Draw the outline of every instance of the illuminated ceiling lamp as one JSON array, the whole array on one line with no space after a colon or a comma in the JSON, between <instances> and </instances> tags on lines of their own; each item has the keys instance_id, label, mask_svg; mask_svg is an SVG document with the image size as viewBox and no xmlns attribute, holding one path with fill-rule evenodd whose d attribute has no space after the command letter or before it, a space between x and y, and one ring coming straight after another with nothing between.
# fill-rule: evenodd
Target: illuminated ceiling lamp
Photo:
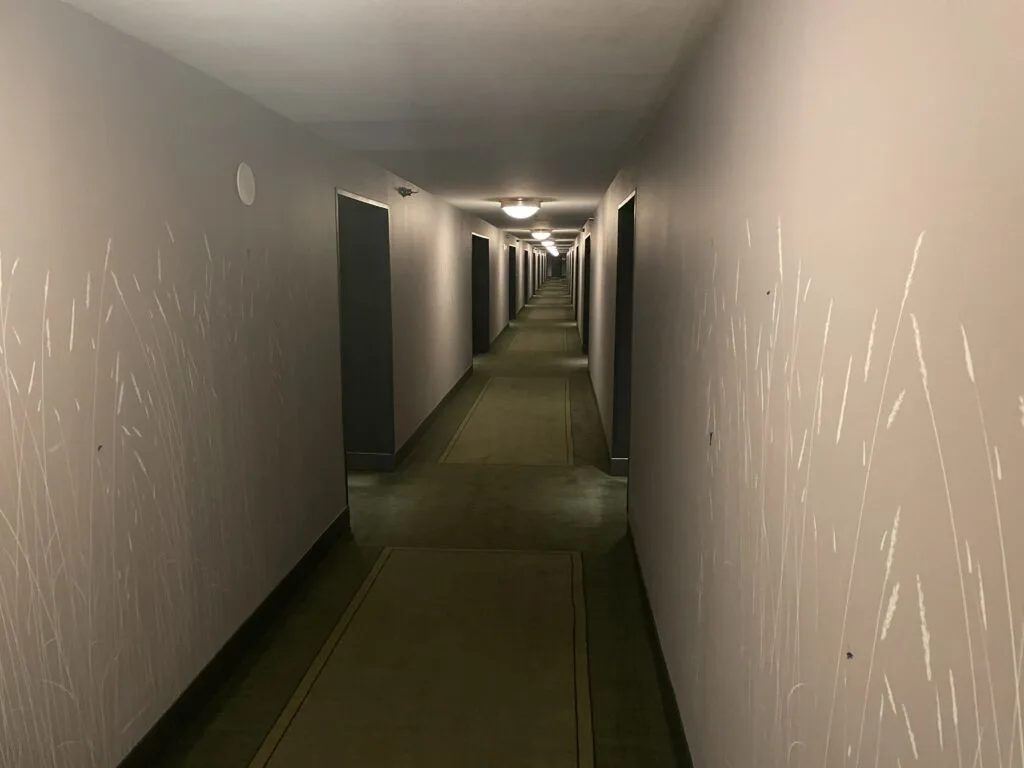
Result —
<instances>
[{"instance_id":1,"label":"illuminated ceiling lamp","mask_svg":"<svg viewBox=\"0 0 1024 768\"><path fill-rule=\"evenodd\" d=\"M540 209L541 204L538 200L526 198L512 198L502 200L500 204L503 211L512 218L520 220L527 219L536 214Z\"/></svg>"},{"instance_id":2,"label":"illuminated ceiling lamp","mask_svg":"<svg viewBox=\"0 0 1024 768\"><path fill-rule=\"evenodd\" d=\"M555 245L554 241L549 239L543 239L545 240L541 243L544 247L549 249Z\"/></svg>"},{"instance_id":3,"label":"illuminated ceiling lamp","mask_svg":"<svg viewBox=\"0 0 1024 768\"><path fill-rule=\"evenodd\" d=\"M540 241L544 241L549 239L551 235L551 231L548 227L537 225L531 232L531 237L535 240Z\"/></svg>"}]
</instances>

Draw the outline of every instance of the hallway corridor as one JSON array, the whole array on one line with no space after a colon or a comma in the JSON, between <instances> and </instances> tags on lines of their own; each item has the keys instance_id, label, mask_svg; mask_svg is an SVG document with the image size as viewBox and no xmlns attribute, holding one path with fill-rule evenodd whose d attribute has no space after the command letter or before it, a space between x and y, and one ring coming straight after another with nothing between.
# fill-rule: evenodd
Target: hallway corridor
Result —
<instances>
[{"instance_id":1,"label":"hallway corridor","mask_svg":"<svg viewBox=\"0 0 1024 768\"><path fill-rule=\"evenodd\" d=\"M1024 361L1019 285L1024 284L1024 3L665 0L459 1L2 0L0 13L0 457L0 768L724 768L843 768L881 766L1024 768Z\"/></svg>"},{"instance_id":2,"label":"hallway corridor","mask_svg":"<svg viewBox=\"0 0 1024 768\"><path fill-rule=\"evenodd\" d=\"M545 282L486 355L476 358L472 375L441 410L397 473L349 476L353 539L336 541L305 586L290 601L283 616L194 723L163 767L326 766L672 766L682 764L663 707L652 638L647 635L641 586L626 528L625 481L607 475L608 459L565 279Z\"/></svg>"}]
</instances>

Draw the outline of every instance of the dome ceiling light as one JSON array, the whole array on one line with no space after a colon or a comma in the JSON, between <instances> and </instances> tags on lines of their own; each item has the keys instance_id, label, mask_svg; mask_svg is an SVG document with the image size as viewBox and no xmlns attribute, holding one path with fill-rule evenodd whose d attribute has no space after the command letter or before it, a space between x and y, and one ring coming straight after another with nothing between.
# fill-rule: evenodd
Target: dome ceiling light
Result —
<instances>
[{"instance_id":1,"label":"dome ceiling light","mask_svg":"<svg viewBox=\"0 0 1024 768\"><path fill-rule=\"evenodd\" d=\"M531 235L534 240L541 241L548 240L552 235L550 228L541 225L537 225L531 232Z\"/></svg>"},{"instance_id":2,"label":"dome ceiling light","mask_svg":"<svg viewBox=\"0 0 1024 768\"><path fill-rule=\"evenodd\" d=\"M520 220L527 219L533 216L540 210L541 204L539 200L527 198L511 198L502 200L500 204L503 211L512 218Z\"/></svg>"}]
</instances>

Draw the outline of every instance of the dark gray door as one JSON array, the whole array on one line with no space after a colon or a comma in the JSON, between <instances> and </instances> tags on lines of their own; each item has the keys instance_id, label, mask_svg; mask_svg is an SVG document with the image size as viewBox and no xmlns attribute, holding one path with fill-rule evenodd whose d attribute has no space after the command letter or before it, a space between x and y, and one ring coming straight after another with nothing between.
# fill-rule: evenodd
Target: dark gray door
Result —
<instances>
[{"instance_id":1,"label":"dark gray door","mask_svg":"<svg viewBox=\"0 0 1024 768\"><path fill-rule=\"evenodd\" d=\"M582 303L582 324L581 333L583 354L589 354L590 313L591 307L591 238L588 236L585 242L583 264L583 286L581 299Z\"/></svg>"},{"instance_id":2,"label":"dark gray door","mask_svg":"<svg viewBox=\"0 0 1024 768\"><path fill-rule=\"evenodd\" d=\"M522 293L524 297L524 305L529 300L528 283L528 261L529 255L528 250L523 249L523 267L521 275L522 289Z\"/></svg>"},{"instance_id":3,"label":"dark gray door","mask_svg":"<svg viewBox=\"0 0 1024 768\"><path fill-rule=\"evenodd\" d=\"M508 246L508 271L507 275L508 297L508 318L510 322L515 319L516 315L517 281L516 258L516 246Z\"/></svg>"},{"instance_id":4,"label":"dark gray door","mask_svg":"<svg viewBox=\"0 0 1024 768\"><path fill-rule=\"evenodd\" d=\"M339 287L342 358L342 385L344 441L351 469L386 469L394 453L393 359L389 232L389 214L388 209L338 194L337 205L339 240Z\"/></svg>"},{"instance_id":5,"label":"dark gray door","mask_svg":"<svg viewBox=\"0 0 1024 768\"><path fill-rule=\"evenodd\" d=\"M528 302L532 294L532 280L533 268L532 263L533 255L529 248L524 255L524 302Z\"/></svg>"},{"instance_id":6,"label":"dark gray door","mask_svg":"<svg viewBox=\"0 0 1024 768\"><path fill-rule=\"evenodd\" d=\"M618 245L616 265L616 293L613 384L611 469L613 474L623 475L627 473L630 450L632 330L633 324L633 290L635 254L635 196L618 210Z\"/></svg>"},{"instance_id":7,"label":"dark gray door","mask_svg":"<svg viewBox=\"0 0 1024 768\"><path fill-rule=\"evenodd\" d=\"M472 323L473 355L486 354L490 347L490 282L489 239L473 234L472 239Z\"/></svg>"},{"instance_id":8,"label":"dark gray door","mask_svg":"<svg viewBox=\"0 0 1024 768\"><path fill-rule=\"evenodd\" d=\"M569 263L569 279L570 301L574 309L576 305L576 288L575 284L576 266L576 254L574 249L570 256Z\"/></svg>"}]
</instances>

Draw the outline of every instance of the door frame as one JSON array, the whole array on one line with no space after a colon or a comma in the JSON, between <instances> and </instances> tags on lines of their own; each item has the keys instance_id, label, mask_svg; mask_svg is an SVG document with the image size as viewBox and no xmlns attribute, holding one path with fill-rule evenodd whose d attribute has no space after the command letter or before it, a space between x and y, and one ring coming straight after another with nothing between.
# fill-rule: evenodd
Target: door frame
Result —
<instances>
[{"instance_id":1,"label":"door frame","mask_svg":"<svg viewBox=\"0 0 1024 768\"><path fill-rule=\"evenodd\" d=\"M475 338L472 339L473 356L489 353L491 346L491 311L490 288L490 255L491 237L477 232L471 231L471 319L471 336L475 336L476 317L474 297L476 287L473 279L476 259L474 245L474 238L479 238L487 243L487 296L486 341L483 345L484 349L478 352Z\"/></svg>"},{"instance_id":2,"label":"door frame","mask_svg":"<svg viewBox=\"0 0 1024 768\"><path fill-rule=\"evenodd\" d=\"M517 263L518 249L516 244L509 244L507 247L508 260L507 273L507 277L508 315L508 320L510 323L516 318L517 312Z\"/></svg>"},{"instance_id":3,"label":"door frame","mask_svg":"<svg viewBox=\"0 0 1024 768\"><path fill-rule=\"evenodd\" d=\"M613 476L628 476L631 442L632 345L635 293L634 288L636 253L636 208L637 190L633 189L616 207L616 281L613 350L612 422L611 429L610 471ZM623 244L620 238L623 227L623 210L631 205L632 214L631 231L632 235L628 263L623 258ZM628 313L624 305L623 298L628 306Z\"/></svg>"},{"instance_id":4,"label":"door frame","mask_svg":"<svg viewBox=\"0 0 1024 768\"><path fill-rule=\"evenodd\" d=\"M584 240L584 252L581 278L583 282L581 294L582 305L580 331L583 355L589 355L589 342L591 319L591 307L593 246L591 233Z\"/></svg>"},{"instance_id":5,"label":"door frame","mask_svg":"<svg viewBox=\"0 0 1024 768\"><path fill-rule=\"evenodd\" d=\"M523 309L526 308L528 297L528 269L529 247L525 245L521 245L520 250L520 254L522 257L522 268L519 276L519 280L522 291L523 301Z\"/></svg>"},{"instance_id":6,"label":"door frame","mask_svg":"<svg viewBox=\"0 0 1024 768\"><path fill-rule=\"evenodd\" d=\"M353 200L388 210L390 213L391 205L386 203L345 190L340 188L336 188L336 194ZM389 232L389 246L390 244L390 230Z\"/></svg>"},{"instance_id":7,"label":"door frame","mask_svg":"<svg viewBox=\"0 0 1024 768\"><path fill-rule=\"evenodd\" d=\"M337 197L343 196L353 197L353 194L335 186L334 190L333 203L335 226L335 239L336 281L339 333L339 345L338 349L339 363L339 386L343 380L344 371L342 296L341 219ZM350 505L349 486L349 463L345 455L344 466L344 509L348 509ZM340 423L339 427L342 444L342 455L346 454L348 448L344 444L344 407L339 408Z\"/></svg>"},{"instance_id":8,"label":"door frame","mask_svg":"<svg viewBox=\"0 0 1024 768\"><path fill-rule=\"evenodd\" d=\"M338 198L342 197L388 211L388 224L387 243L389 258L392 251L393 243L391 223L391 204L362 195L340 187L335 187L333 195L336 242L335 252L336 262L336 283L338 302L340 380L343 382L345 374L344 347L343 297L342 284L343 279L342 258L342 226ZM344 445L345 508L348 509L350 501L349 492L350 466L348 445ZM397 445L394 454L390 457L391 461L383 460L371 471L389 471L395 468L393 459L397 456ZM340 425L343 442L345 433L344 404L342 404ZM392 377L392 419L394 419L394 381Z\"/></svg>"}]
</instances>

